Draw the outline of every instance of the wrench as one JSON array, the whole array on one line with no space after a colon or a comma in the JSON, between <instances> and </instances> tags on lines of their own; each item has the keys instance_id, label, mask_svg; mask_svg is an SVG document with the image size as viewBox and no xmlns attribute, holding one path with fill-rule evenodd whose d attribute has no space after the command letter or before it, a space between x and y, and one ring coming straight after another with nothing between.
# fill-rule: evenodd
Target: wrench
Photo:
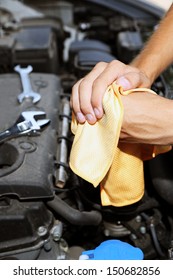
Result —
<instances>
[{"instance_id":1,"label":"wrench","mask_svg":"<svg viewBox=\"0 0 173 280\"><path fill-rule=\"evenodd\" d=\"M43 129L43 127L44 127L50 123L50 121L51 120L43 118L45 117L45 112L43 111L26 111L22 112L16 122L9 128L4 131L0 132L0 143L2 143L12 138L13 138L24 135L40 135L37 133Z\"/></svg>"},{"instance_id":2,"label":"wrench","mask_svg":"<svg viewBox=\"0 0 173 280\"><path fill-rule=\"evenodd\" d=\"M39 93L33 91L32 88L29 76L29 73L31 73L33 69L34 68L30 65L29 65L25 68L21 68L20 65L16 65L14 68L15 71L19 73L20 76L23 89L23 91L22 93L18 95L18 99L19 103L22 103L25 98L32 98L32 102L35 103L36 103L40 100L41 96Z\"/></svg>"}]
</instances>

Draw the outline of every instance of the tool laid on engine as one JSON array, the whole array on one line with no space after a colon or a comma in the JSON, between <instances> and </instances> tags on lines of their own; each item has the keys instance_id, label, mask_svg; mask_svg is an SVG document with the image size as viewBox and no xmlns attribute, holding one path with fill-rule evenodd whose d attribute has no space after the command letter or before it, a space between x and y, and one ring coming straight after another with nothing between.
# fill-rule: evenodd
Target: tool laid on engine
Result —
<instances>
[{"instance_id":1,"label":"tool laid on engine","mask_svg":"<svg viewBox=\"0 0 173 280\"><path fill-rule=\"evenodd\" d=\"M37 103L41 98L41 95L38 93L33 91L29 76L29 73L31 73L33 69L34 68L30 65L29 65L25 68L20 67L20 65L16 65L14 68L15 71L19 73L20 76L23 89L23 91L22 93L18 95L18 99L19 103L21 103L23 102L25 98L31 98L33 103Z\"/></svg>"},{"instance_id":2,"label":"tool laid on engine","mask_svg":"<svg viewBox=\"0 0 173 280\"><path fill-rule=\"evenodd\" d=\"M13 138L28 134L29 135L38 135L37 133L41 131L43 128L44 127L50 123L50 121L49 119L45 119L45 112L43 111L26 111L22 112L17 120L14 125L7 129L1 132L0 133L0 143L2 143L12 138Z\"/></svg>"}]
</instances>

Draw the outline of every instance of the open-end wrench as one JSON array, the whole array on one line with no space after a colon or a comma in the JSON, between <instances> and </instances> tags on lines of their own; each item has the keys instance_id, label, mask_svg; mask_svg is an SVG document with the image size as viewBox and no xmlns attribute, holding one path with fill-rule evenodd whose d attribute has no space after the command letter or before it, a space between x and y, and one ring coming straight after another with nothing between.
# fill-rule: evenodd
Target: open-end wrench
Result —
<instances>
[{"instance_id":1,"label":"open-end wrench","mask_svg":"<svg viewBox=\"0 0 173 280\"><path fill-rule=\"evenodd\" d=\"M18 99L19 103L22 103L25 98L32 98L32 102L35 103L36 103L40 100L41 96L39 93L33 91L32 88L29 76L29 73L31 73L33 69L31 65L29 65L25 68L21 68L20 65L16 65L14 68L15 71L19 73L20 76L23 89L23 91L22 93L18 95Z\"/></svg>"},{"instance_id":2,"label":"open-end wrench","mask_svg":"<svg viewBox=\"0 0 173 280\"><path fill-rule=\"evenodd\" d=\"M44 127L50 123L50 121L49 119L45 119L45 115L46 116L44 111L23 111L17 120L14 125L7 129L1 132L0 133L0 143L2 143L12 138L18 137L24 135L39 135L38 132L40 132L43 128Z\"/></svg>"}]
</instances>

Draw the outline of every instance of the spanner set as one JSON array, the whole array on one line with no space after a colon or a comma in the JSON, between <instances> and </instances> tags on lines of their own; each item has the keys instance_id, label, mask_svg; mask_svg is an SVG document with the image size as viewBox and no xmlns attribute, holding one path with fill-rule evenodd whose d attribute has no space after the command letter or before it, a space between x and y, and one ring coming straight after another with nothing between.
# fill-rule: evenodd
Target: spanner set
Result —
<instances>
[{"instance_id":1,"label":"spanner set","mask_svg":"<svg viewBox=\"0 0 173 280\"><path fill-rule=\"evenodd\" d=\"M42 128L50 122L50 120L46 119L35 119L38 117L44 118L45 116L45 112L39 111L23 111L17 120L14 125L4 131L0 132L0 143L2 143L8 140L9 139L20 136L21 135L38 135L37 132L41 131Z\"/></svg>"},{"instance_id":2,"label":"spanner set","mask_svg":"<svg viewBox=\"0 0 173 280\"><path fill-rule=\"evenodd\" d=\"M32 71L33 69L31 65L29 65L25 68L21 68L20 65L18 65L14 67L14 70L19 73L20 76L23 89L23 91L22 93L18 95L18 99L19 103L21 103L23 102L25 98L31 98L33 103L37 103L40 100L41 96L39 93L33 91L32 88L30 79L29 75Z\"/></svg>"},{"instance_id":3,"label":"spanner set","mask_svg":"<svg viewBox=\"0 0 173 280\"><path fill-rule=\"evenodd\" d=\"M45 119L46 114L42 111L23 111L12 126L5 130L1 132L0 133L0 144L12 138L18 137L24 135L38 135L38 132L40 132L42 128L49 124L50 120L49 119ZM19 103L25 102L25 99L31 99L33 103L34 104L41 100L41 95L38 93L33 91L29 75L33 69L31 65L29 65L25 68L21 68L20 65L18 65L14 67L14 70L19 73L21 82L23 89L22 93L19 94L17 98Z\"/></svg>"},{"instance_id":4,"label":"spanner set","mask_svg":"<svg viewBox=\"0 0 173 280\"><path fill-rule=\"evenodd\" d=\"M49 198L53 196L53 191L50 186L53 186L52 178L56 167L54 160L56 157L58 146L57 135L59 127L59 118L61 85L59 77L53 74L39 73L34 72L26 74L26 71L31 67L21 68L18 66L14 69L24 69L25 74L21 77L18 72L0 75L0 161L0 197L6 195L10 194L21 199L41 198L39 197ZM21 92L26 94L21 97ZM37 92L36 96L33 92Z\"/></svg>"}]
</instances>

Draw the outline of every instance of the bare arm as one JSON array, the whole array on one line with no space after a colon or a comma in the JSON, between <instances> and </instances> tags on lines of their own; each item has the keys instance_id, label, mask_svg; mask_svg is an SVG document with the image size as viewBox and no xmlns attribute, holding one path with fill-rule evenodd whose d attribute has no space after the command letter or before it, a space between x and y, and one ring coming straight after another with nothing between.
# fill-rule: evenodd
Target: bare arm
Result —
<instances>
[{"instance_id":1,"label":"bare arm","mask_svg":"<svg viewBox=\"0 0 173 280\"><path fill-rule=\"evenodd\" d=\"M123 99L124 108L125 108L124 120L121 133L121 140L131 142L137 142L159 144L173 144L173 101L157 96L153 96L147 93L145 94L139 93ZM131 65L138 68L141 71L149 78L150 86L159 75L173 60L173 41L172 37L173 31L173 5L172 5L157 29L148 42L142 51L134 60Z\"/></svg>"},{"instance_id":2,"label":"bare arm","mask_svg":"<svg viewBox=\"0 0 173 280\"><path fill-rule=\"evenodd\" d=\"M155 78L173 61L173 41L172 37L173 31L173 4L167 13L160 23L159 27L151 37L145 47L133 62L131 65L127 65L116 60L109 63L102 62L98 63L88 75L74 85L72 92L71 104L79 122L87 121L92 124L103 115L102 104L103 95L108 85L109 85L116 80L118 84L122 85L125 90L128 89L138 87L150 87Z\"/></svg>"},{"instance_id":3,"label":"bare arm","mask_svg":"<svg viewBox=\"0 0 173 280\"><path fill-rule=\"evenodd\" d=\"M173 101L157 95L150 93L136 92L126 96L122 96L122 100L124 107L124 118L120 137L121 141L125 142L134 143L156 144L161 145L173 145Z\"/></svg>"},{"instance_id":4,"label":"bare arm","mask_svg":"<svg viewBox=\"0 0 173 280\"><path fill-rule=\"evenodd\" d=\"M87 120L90 124L94 124L97 120L103 116L102 101L104 93L108 85L115 81L122 86L125 90L138 87L150 87L153 82L157 77L173 60L173 4L167 13L160 23L158 28L151 37L144 48L131 64L132 65L126 65L119 61L113 61L109 63L99 62L88 75L74 85L72 92L71 104L79 122L82 123ZM157 96L147 93L139 93L141 92L122 97L124 108L124 119L122 127L121 136L122 141L158 144L173 144L173 101L156 95Z\"/></svg>"},{"instance_id":5,"label":"bare arm","mask_svg":"<svg viewBox=\"0 0 173 280\"><path fill-rule=\"evenodd\" d=\"M168 65L172 63L173 59L173 36L172 38L173 32L173 6L172 4L170 8L168 11L165 16L160 23L157 29L153 34L150 39L141 52L134 60L131 64L146 74L150 81L150 83L153 83L154 81L159 75Z\"/></svg>"}]
</instances>

